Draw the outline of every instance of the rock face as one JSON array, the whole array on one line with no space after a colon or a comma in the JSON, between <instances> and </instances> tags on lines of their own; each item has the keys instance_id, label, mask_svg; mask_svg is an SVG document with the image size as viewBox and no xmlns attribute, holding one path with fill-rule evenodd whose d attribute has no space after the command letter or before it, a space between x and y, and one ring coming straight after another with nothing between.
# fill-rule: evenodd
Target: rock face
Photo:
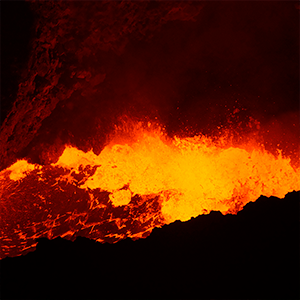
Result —
<instances>
[{"instance_id":1,"label":"rock face","mask_svg":"<svg viewBox=\"0 0 300 300\"><path fill-rule=\"evenodd\" d=\"M32 11L28 16L31 20L34 13L34 33L25 47L30 49L29 58L18 81L14 78L14 89L19 85L15 100L10 112L2 122L0 137L0 170L4 169L19 158L28 157L34 162L45 164L54 162L61 153L61 144L70 143L83 150L93 149L96 153L100 152L108 134L120 115L126 114L136 117L160 118L171 134L183 131L217 132L225 124L227 110L237 111L238 120L232 120L241 128L248 119L245 115L258 119L262 117L261 131L270 149L278 143L289 156L295 149L290 140L296 140L300 133L294 128L298 121L298 79L297 62L298 58L296 25L299 12L293 4L278 3L273 5L256 3L220 4L215 3L160 1L107 1L89 2L67 1L34 1L29 3ZM22 47L17 43L8 50ZM15 34L7 28L8 36Z\"/></svg>"},{"instance_id":2,"label":"rock face","mask_svg":"<svg viewBox=\"0 0 300 300\"><path fill-rule=\"evenodd\" d=\"M250 203L235 216L229 215L224 216L217 212L212 212L208 215L201 216L184 223L178 221L154 230L149 237L135 241L127 239L114 244L102 244L85 238L79 237L73 242L60 238L49 240L45 238L39 239L36 251L14 258L6 258L1 261L1 296L5 299L47 299L86 298L97 299L102 298L109 299L174 298L191 299L299 299L298 279L295 275L299 271L298 224L299 192L288 193L284 199L260 197L255 203Z\"/></svg>"},{"instance_id":3,"label":"rock face","mask_svg":"<svg viewBox=\"0 0 300 300\"><path fill-rule=\"evenodd\" d=\"M1 156L0 170L11 164L30 143L36 135L44 119L49 117L59 102L63 101L72 110L72 104L67 102L73 93L87 97L99 96L99 85L106 79L105 59L110 52L120 55L128 42L128 36L138 39L151 38L151 33L159 29L162 25L171 20L193 20L200 12L202 5L194 4L187 2L129 2L125 1L119 2L106 1L92 2L75 2L57 1L37 2L33 1L30 5L36 17L35 30L36 36L32 42L32 50L27 69L19 86L17 98L10 113L3 122L0 135L1 142L0 149ZM81 141L81 146L87 149L91 146L88 142ZM43 155L39 153L43 163Z\"/></svg>"}]
</instances>

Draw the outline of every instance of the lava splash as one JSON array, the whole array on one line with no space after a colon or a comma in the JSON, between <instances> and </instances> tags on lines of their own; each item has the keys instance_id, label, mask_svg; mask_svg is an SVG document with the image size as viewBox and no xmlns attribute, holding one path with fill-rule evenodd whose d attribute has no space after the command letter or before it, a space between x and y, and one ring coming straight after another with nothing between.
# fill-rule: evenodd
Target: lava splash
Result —
<instances>
[{"instance_id":1,"label":"lava splash","mask_svg":"<svg viewBox=\"0 0 300 300\"><path fill-rule=\"evenodd\" d=\"M66 145L65 150L56 163L49 165L32 164L25 160L20 160L0 173L1 189L1 257L19 255L33 248L36 244L35 239L41 237L55 238L59 236L74 240L77 236L84 236L102 242L114 242L129 237L135 239L148 236L155 227L159 227L177 220L186 221L201 214L207 214L212 211L219 211L223 214L236 214L249 202L254 201L261 195L283 198L289 192L300 189L300 169L292 166L290 157L283 157L280 150L277 156L266 151L262 145L253 141L239 145L233 145L225 137L216 139L201 135L186 138L168 137L162 129L151 125L143 126L139 123L129 130L117 131L98 156L92 150L84 152L70 145Z\"/></svg>"}]
</instances>

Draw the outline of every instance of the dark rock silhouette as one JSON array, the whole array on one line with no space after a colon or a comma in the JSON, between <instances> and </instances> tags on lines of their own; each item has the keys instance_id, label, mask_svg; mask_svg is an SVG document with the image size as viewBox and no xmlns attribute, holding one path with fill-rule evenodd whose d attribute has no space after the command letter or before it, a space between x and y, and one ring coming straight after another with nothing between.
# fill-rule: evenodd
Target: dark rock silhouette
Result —
<instances>
[{"instance_id":1,"label":"dark rock silhouette","mask_svg":"<svg viewBox=\"0 0 300 300\"><path fill-rule=\"evenodd\" d=\"M80 236L73 242L60 238L49 240L44 238L39 239L36 251L14 258L6 258L1 261L1 299L135 299L176 299L198 299L202 298L211 299L299 299L299 266L297 262L299 258L299 246L298 216L300 192L288 193L284 199L261 197L255 202L247 204L237 215L223 215L218 212L212 212L208 215L203 215L186 222L176 222L153 231L149 237L135 241L127 239L114 244L101 244Z\"/></svg>"}]
</instances>

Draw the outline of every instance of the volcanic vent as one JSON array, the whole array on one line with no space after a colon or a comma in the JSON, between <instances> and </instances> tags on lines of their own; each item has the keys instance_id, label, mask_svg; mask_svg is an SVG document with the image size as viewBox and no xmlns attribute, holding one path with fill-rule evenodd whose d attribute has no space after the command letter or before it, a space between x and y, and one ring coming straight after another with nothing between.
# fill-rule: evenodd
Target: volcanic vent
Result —
<instances>
[{"instance_id":1,"label":"volcanic vent","mask_svg":"<svg viewBox=\"0 0 300 300\"><path fill-rule=\"evenodd\" d=\"M299 110L297 106L297 51L293 19L297 20L297 9L291 4L216 4L197 2L176 2L152 1L148 2L106 1L100 2L34 1L28 3L35 16L34 33L30 42L31 52L27 67L20 78L17 95L11 110L5 117L1 129L1 258L21 255L33 250L37 243L36 239L44 237L51 239L58 237L74 240L79 236L105 243L112 243L128 238L135 240L149 236L153 229L178 220L185 221L216 210L224 214L235 214L260 196L284 198L287 193L300 190L299 147ZM270 8L272 12L280 12L280 18L275 20ZM286 39L292 47L285 48Z\"/></svg>"}]
</instances>

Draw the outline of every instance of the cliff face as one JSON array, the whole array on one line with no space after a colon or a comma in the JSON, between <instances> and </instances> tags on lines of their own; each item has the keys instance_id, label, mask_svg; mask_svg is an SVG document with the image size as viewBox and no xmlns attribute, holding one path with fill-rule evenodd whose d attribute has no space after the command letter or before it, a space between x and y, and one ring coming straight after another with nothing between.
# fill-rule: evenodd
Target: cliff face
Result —
<instances>
[{"instance_id":1,"label":"cliff face","mask_svg":"<svg viewBox=\"0 0 300 300\"><path fill-rule=\"evenodd\" d=\"M91 2L77 2L55 1L37 2L33 1L30 4L35 16L35 36L32 41L32 47L27 70L24 72L12 110L4 121L1 128L1 170L16 160L21 151L28 146L36 135L45 118L49 117L59 102L63 101L67 105L69 99L73 93L87 97L99 97L100 89L99 85L106 79L106 59L110 59L115 55L121 55L128 42L129 37L138 40L151 38L154 32L160 29L162 25L170 21L178 20L185 21L193 20L200 12L202 5L185 2L113 2L109 1ZM59 147L59 142L57 146L52 145L53 158L41 156L44 163L54 160ZM88 144L81 147L88 148L92 145ZM73 104L68 104L71 111ZM64 125L61 119L60 127Z\"/></svg>"},{"instance_id":2,"label":"cliff face","mask_svg":"<svg viewBox=\"0 0 300 300\"><path fill-rule=\"evenodd\" d=\"M26 19L31 20L34 13L33 32L31 37L25 34L19 40L27 39L31 42L16 43L5 51L11 57L24 55L22 64L13 67L23 69L18 78L13 77L14 84L7 93L6 101L14 103L9 114L10 104L6 106L0 134L0 169L4 169L18 158L28 157L34 162L46 164L54 162L61 153L65 143L70 143L83 150L93 149L97 154L101 151L109 133L121 114L143 118L158 119L164 124L171 135L179 133L191 134L195 132L216 133L226 124L228 112L235 111L235 119L229 121L236 123L239 128L244 128L250 117L260 121L260 132L264 137L266 146L272 151L277 144L290 156L296 146L291 143L300 135L296 125L298 121L298 97L297 93L298 79L297 20L299 13L294 4L226 3L213 3L161 1L139 1L129 2L103 1L97 2L59 1L27 2L31 9ZM7 36L14 37L14 31L7 27ZM26 47L27 51L9 51L18 48Z\"/></svg>"}]
</instances>

